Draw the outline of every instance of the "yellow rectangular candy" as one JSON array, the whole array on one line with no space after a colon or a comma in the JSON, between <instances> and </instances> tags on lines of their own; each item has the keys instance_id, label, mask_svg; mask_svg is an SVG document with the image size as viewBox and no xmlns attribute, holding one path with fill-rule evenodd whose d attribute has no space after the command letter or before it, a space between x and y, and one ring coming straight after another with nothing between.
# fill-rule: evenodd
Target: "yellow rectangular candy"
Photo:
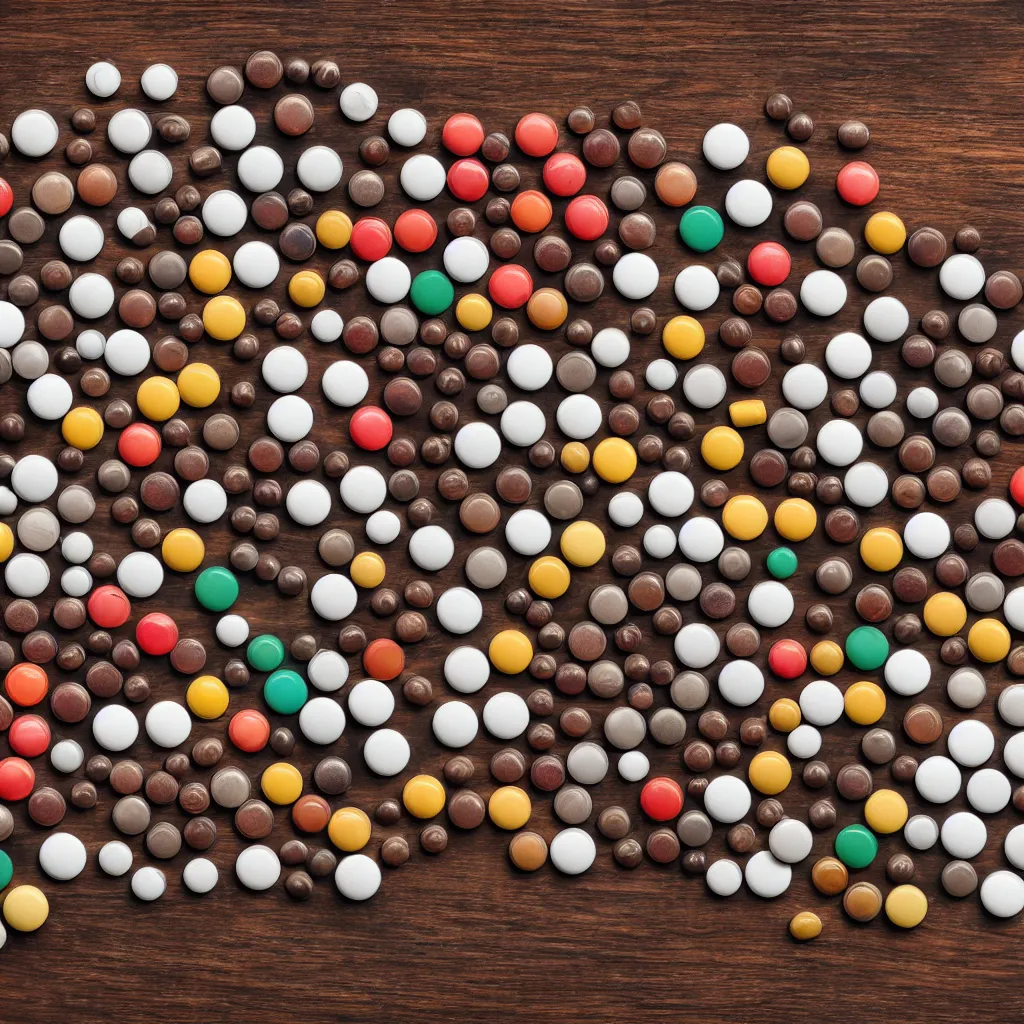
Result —
<instances>
[{"instance_id":1,"label":"yellow rectangular candy","mask_svg":"<svg viewBox=\"0 0 1024 1024\"><path fill-rule=\"evenodd\" d=\"M729 414L734 427L746 427L765 423L767 418L765 405L762 400L752 399L732 402L729 407Z\"/></svg>"}]
</instances>

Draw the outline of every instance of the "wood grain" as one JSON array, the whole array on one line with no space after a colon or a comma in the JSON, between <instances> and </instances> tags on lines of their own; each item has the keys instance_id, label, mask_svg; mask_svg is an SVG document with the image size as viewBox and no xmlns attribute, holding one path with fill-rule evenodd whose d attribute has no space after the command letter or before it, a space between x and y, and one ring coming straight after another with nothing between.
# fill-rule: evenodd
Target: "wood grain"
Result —
<instances>
[{"instance_id":1,"label":"wood grain","mask_svg":"<svg viewBox=\"0 0 1024 1024\"><path fill-rule=\"evenodd\" d=\"M536 1020L809 1021L856 1012L874 1021L1012 1020L1020 1017L1019 921L996 923L971 899L958 905L938 891L939 853L914 857L933 906L924 927L907 935L883 922L857 928L813 891L803 868L785 899L766 903L746 893L718 902L676 866L620 871L602 842L598 868L583 877L519 876L508 866L504 838L488 826L453 840L436 861L417 851L415 828L403 822L415 854L366 906L343 902L325 879L308 904L295 905L280 888L259 896L238 891L230 868L236 843L224 814L215 853L223 884L200 902L179 889L182 854L169 866L169 895L155 905L141 905L94 866L72 885L45 884L53 911L47 926L35 935L11 937L0 958L0 1019L28 1023L64 1020L305 1022ZM884 177L881 202L912 226L931 223L949 236L968 219L982 231L985 267L1021 270L1024 249L1018 95L1024 32L1018 3L907 0L903 4L634 2L346 4L248 2L213 5L23 1L0 10L0 126L28 105L50 109L70 139L67 117L76 105L94 104L103 125L112 110L138 100L137 79L148 62L167 61L180 73L179 97L166 106L192 121L193 138L173 152L176 186L189 179L184 155L204 140L212 107L202 86L209 70L264 46L288 56L335 57L346 81L365 80L381 94L376 130L396 106L415 105L429 117L433 142L447 113L466 108L510 134L519 114L537 108L560 119L575 103L591 104L601 120L619 99L634 98L669 142L670 154L698 166L703 196L718 206L726 187L699 159L701 135L716 120L735 120L749 129L757 155L784 138L761 114L765 95L781 88L814 117L812 192L826 214L855 232L864 219L839 208L830 183L843 158L834 144L834 128L847 116L865 119L874 133L867 155ZM308 601L283 599L271 585L246 584L243 604L255 627L291 636L310 627L329 644L333 629L309 620ZM195 606L188 580L174 579L163 592L186 634L206 642L214 668L225 659L212 640L212 617ZM362 130L341 123L334 96L309 88L319 120L310 138L336 145L351 169ZM413 767L438 771L445 757L430 738L429 715L399 700L398 725L414 739ZM899 259L895 287L915 318L941 301L934 278ZM683 257L662 210L655 255L665 274L654 306L662 320L676 311L669 284ZM84 68L102 57L116 61L126 81L117 100L95 105L83 89ZM33 855L41 838L20 806L11 849L21 881L38 877ZM109 835L110 791L94 813L69 812L66 822L94 852ZM282 563L315 567L315 532L287 530L272 548ZM786 939L785 922L805 906L818 910L827 928L818 942L800 947ZM796 617L814 599L813 568L831 545L819 536L802 551ZM321 452L346 443L344 420L313 392ZM410 656L410 667L439 681L438 661L452 644L435 630ZM827 733L832 769L858 756L859 733L843 725ZM92 528L117 557L131 549L127 530L110 522L102 500ZM283 149L287 167L308 140L286 142L268 128L269 97L256 96L261 138ZM357 769L352 801L367 806L396 788ZM201 353L231 381L258 373L204 342ZM147 662L155 698L181 695L187 680ZM38 168L12 154L1 171L24 195ZM626 306L608 294L587 315L598 325L622 322ZM833 330L802 317L793 322L816 357ZM901 393L930 374L909 374L894 351L880 353L878 365L900 374ZM978 862L980 873L999 867L1007 814ZM556 617L568 626L580 613L591 583L580 582ZM991 494L1020 462L1020 445L1005 442ZM245 445L261 433L266 394L255 410L239 416ZM210 530L210 554L222 560L235 537L226 524ZM789 814L804 815L811 793L796 783L784 798ZM742 257L749 239L778 236L778 217L721 254ZM36 271L56 240L53 224L25 262ZM399 208L395 159L384 170L391 219ZM678 773L678 751L651 750L655 770ZM950 719L942 665L928 697ZM627 796L611 779L594 793L597 808ZM999 316L1002 345L1022 326L1018 310ZM352 728L340 746L355 766L364 729ZM781 332L756 319L756 341L773 351ZM834 602L839 627L851 627L853 592ZM0 413L23 405L23 388L0 389ZM314 380L337 353L307 349ZM361 287L336 301L346 318L366 299ZM549 836L555 830L546 801L538 801L538 827ZM907 702L893 700L883 722L895 731ZM370 635L387 635L391 625L359 612ZM300 743L296 760L307 771L320 755ZM966 522L976 497L953 506L951 520ZM629 366L639 373L651 350L637 343ZM862 300L843 312L838 326L854 328ZM730 355L711 338L709 357L725 368ZM879 525L898 517L884 506L864 519ZM794 261L800 275L815 264L805 246ZM989 702L978 713L1006 739ZM839 799L841 821L856 820L859 809ZM243 456L214 456L213 476ZM761 706L793 689L772 683ZM882 858L865 876L885 887ZM247 764L253 778L272 758L260 755ZM594 174L594 190L606 193L611 174ZM477 757L480 789L489 790L484 758ZM989 547L969 557L972 570L986 563ZM724 317L722 301L704 321L710 328ZM113 448L112 431L86 469ZM434 498L433 474L423 472L423 493ZM100 129L91 141L114 162ZM398 583L412 575L396 553ZM667 656L671 643L659 636L651 647ZM512 558L508 589L525 561ZM450 586L460 578L454 567L439 579ZM709 849L718 856L725 844L718 832ZM259 703L254 680L243 703ZM537 476L536 500L552 473ZM149 770L160 757L136 754ZM716 416L697 414L700 431ZM497 603L486 625L502 621ZM88 744L86 729L66 730ZM597 722L605 711L589 698ZM531 163L524 185L540 173ZM426 432L421 418L407 432Z\"/></svg>"}]
</instances>

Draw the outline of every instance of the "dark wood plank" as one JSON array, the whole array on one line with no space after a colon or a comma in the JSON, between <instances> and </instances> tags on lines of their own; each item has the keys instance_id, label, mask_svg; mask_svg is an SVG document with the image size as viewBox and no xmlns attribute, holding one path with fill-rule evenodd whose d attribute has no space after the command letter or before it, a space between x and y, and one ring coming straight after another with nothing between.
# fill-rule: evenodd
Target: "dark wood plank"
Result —
<instances>
[{"instance_id":1,"label":"dark wood plank","mask_svg":"<svg viewBox=\"0 0 1024 1024\"><path fill-rule=\"evenodd\" d=\"M888 1020L1018 1019L1021 1007L1017 945L1021 922L994 923L972 898L959 906L938 892L939 853L916 858L933 906L924 927L908 935L879 921L860 929L814 892L803 868L785 899L766 904L745 893L726 903L709 899L701 881L646 864L633 873L616 869L603 842L598 868L580 879L516 875L507 863L504 837L489 827L456 836L436 863L417 851L366 907L344 903L324 880L308 905L294 905L280 887L260 897L237 890L230 867L236 845L221 814L222 839L212 854L224 873L218 890L195 903L179 889L181 855L170 867L170 893L156 905L140 906L91 862L85 876L66 887L48 883L53 916L35 936L12 936L0 957L0 1018L28 1023L60 1020L309 1022L343 1020L819 1020L825 1011ZM874 134L868 156L883 175L882 202L913 227L930 222L949 235L968 219L982 230L985 266L1021 270L1024 249L1018 95L1024 28L1016 3L909 0L903 4L642 2L371 5L262 2L215 5L22 1L0 11L0 126L31 104L57 115L67 142L66 116L88 98L82 76L92 59L113 58L126 79L118 101L95 105L102 116L136 96L138 75L152 60L168 61L180 75L179 96L169 105L194 125L186 151L204 139L212 108L202 87L208 71L266 45L286 56L335 56L346 80L368 80L382 97L376 129L397 105L415 105L429 117L431 141L452 109L472 109L488 126L511 132L518 114L536 108L561 119L574 103L590 103L602 119L615 101L632 96L669 141L670 153L701 167L702 195L718 205L726 188L698 160L704 128L726 118L749 127L756 155L783 138L760 112L766 94L784 88L819 124L808 150L825 214L859 225L831 196L831 179L843 160L832 137L841 119L867 120ZM247 584L243 609L255 626L291 637L310 615L306 598L286 602L271 586ZM337 146L351 168L363 130L341 124L332 95L309 90L317 107L316 138ZM414 767L439 771L444 756L430 738L428 715L399 701L398 725L415 738ZM195 607L187 580L174 579L164 591L184 630L212 645L212 617ZM895 289L917 317L941 301L933 278L899 261ZM110 833L108 789L95 813L69 812L68 823L93 852ZM815 944L799 948L786 938L786 921L803 906L822 913L827 931ZM315 565L315 533L287 530L273 548L283 564ZM20 880L37 876L32 857L41 837L18 807L15 851ZM435 632L410 655L410 666L438 679L437 661L451 645ZM803 550L798 610L812 599L814 566L829 545L820 539ZM856 757L858 734L846 726L828 731L832 767ZM342 424L314 396L322 452L346 440ZM118 556L131 548L126 531L110 523L102 500L93 527ZM351 797L366 807L395 787L359 772ZM673 275L683 256L659 215L658 263ZM187 680L147 663L156 696L180 695ZM13 155L0 171L24 191L37 171ZM239 369L224 346L207 357L223 372L257 378L255 367ZM1020 461L1020 445L1006 443L992 494ZM794 323L817 354L830 333L802 318ZM211 531L210 553L223 558L234 538L226 524ZM594 322L621 322L623 304L606 294ZM804 814L811 794L796 783L785 799L790 814ZM262 432L262 404L242 418L245 443ZM656 770L678 772L678 751L651 751ZM385 213L397 213L397 161L391 160ZM355 765L364 730L350 729L341 745ZM53 225L26 264L36 270L56 237ZM659 317L675 312L667 276L656 298ZM1022 324L1020 310L1000 317L1003 345ZM559 619L569 625L590 587L581 584ZM905 381L929 378L905 373L894 350L879 359ZM610 780L596 791L599 807L626 791ZM851 593L835 604L839 624L852 625ZM905 702L893 700L883 723L897 730ZM995 869L1002 857L991 841L978 870ZM258 97L262 138L270 139L267 97ZM346 317L363 301L353 291L337 302ZM307 771L319 754L300 743L297 759ZM359 613L372 635L386 635L390 626ZM540 828L554 831L546 802L538 801ZM311 374L338 356L313 351ZM723 367L730 356L711 339L709 355ZM762 325L758 341L773 348L779 333ZM24 399L0 390L0 412ZM217 475L241 453L212 459ZM175 185L189 178L179 149ZM884 886L882 857L867 876ZM777 218L751 238L777 236ZM894 515L884 507L867 519L882 524ZM328 643L334 632L321 621L313 629ZM262 755L249 763L253 777L271 758ZM646 355L637 344L631 366L640 371ZM953 518L966 520L970 506L957 503ZM597 174L594 188L606 190L612 176ZM762 706L786 689L773 683ZM858 809L839 800L844 821ZM305 142L280 145L292 157ZM797 269L814 263L804 247ZM950 708L943 691L932 702Z\"/></svg>"}]
</instances>

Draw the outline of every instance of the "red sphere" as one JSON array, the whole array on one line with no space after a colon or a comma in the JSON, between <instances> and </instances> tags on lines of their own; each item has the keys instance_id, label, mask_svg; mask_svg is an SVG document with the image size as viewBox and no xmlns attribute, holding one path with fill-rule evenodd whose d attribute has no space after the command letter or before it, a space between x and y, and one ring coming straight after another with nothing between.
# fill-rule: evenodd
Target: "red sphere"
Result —
<instances>
[{"instance_id":1,"label":"red sphere","mask_svg":"<svg viewBox=\"0 0 1024 1024\"><path fill-rule=\"evenodd\" d=\"M7 737L11 750L16 754L26 758L41 756L48 749L51 738L51 732L46 720L36 714L27 714L19 717L14 720L8 731Z\"/></svg>"},{"instance_id":2,"label":"red sphere","mask_svg":"<svg viewBox=\"0 0 1024 1024\"><path fill-rule=\"evenodd\" d=\"M586 170L582 161L572 153L559 152L551 155L544 164L543 173L544 184L550 191L559 196L571 196L576 194L586 182Z\"/></svg>"},{"instance_id":3,"label":"red sphere","mask_svg":"<svg viewBox=\"0 0 1024 1024\"><path fill-rule=\"evenodd\" d=\"M392 245L392 236L391 229L385 221L377 217L364 217L357 219L353 226L349 243L353 253L357 258L370 262L375 262L388 254Z\"/></svg>"},{"instance_id":4,"label":"red sphere","mask_svg":"<svg viewBox=\"0 0 1024 1024\"><path fill-rule=\"evenodd\" d=\"M592 241L600 237L608 229L609 215L606 205L596 196L587 194L575 197L568 205L565 211L565 224L570 233L581 240Z\"/></svg>"},{"instance_id":5,"label":"red sphere","mask_svg":"<svg viewBox=\"0 0 1024 1024\"><path fill-rule=\"evenodd\" d=\"M769 652L768 659L769 666L773 673L783 679L796 679L807 669L808 657L804 648L798 641L791 639L783 639L774 643Z\"/></svg>"},{"instance_id":6,"label":"red sphere","mask_svg":"<svg viewBox=\"0 0 1024 1024\"><path fill-rule=\"evenodd\" d=\"M836 186L841 198L852 205L863 206L873 201L878 194L880 185L878 174L872 166L864 161L852 161L844 166L837 175Z\"/></svg>"},{"instance_id":7,"label":"red sphere","mask_svg":"<svg viewBox=\"0 0 1024 1024\"><path fill-rule=\"evenodd\" d=\"M640 797L641 809L651 818L657 821L666 821L676 818L681 812L684 801L683 791L679 784L667 777L656 777L649 780L643 787Z\"/></svg>"},{"instance_id":8,"label":"red sphere","mask_svg":"<svg viewBox=\"0 0 1024 1024\"><path fill-rule=\"evenodd\" d=\"M433 217L425 210L413 208L403 211L396 220L394 227L394 239L405 251L417 253L426 251L433 245L438 233L437 225Z\"/></svg>"},{"instance_id":9,"label":"red sphere","mask_svg":"<svg viewBox=\"0 0 1024 1024\"><path fill-rule=\"evenodd\" d=\"M757 244L749 253L747 263L748 272L756 283L767 286L774 287L783 283L790 274L792 263L790 254L780 243L768 241Z\"/></svg>"},{"instance_id":10,"label":"red sphere","mask_svg":"<svg viewBox=\"0 0 1024 1024\"><path fill-rule=\"evenodd\" d=\"M131 466L139 468L151 465L158 457L162 448L161 434L151 425L143 423L133 423L123 429L118 439L118 452L124 462Z\"/></svg>"},{"instance_id":11,"label":"red sphere","mask_svg":"<svg viewBox=\"0 0 1024 1024\"><path fill-rule=\"evenodd\" d=\"M488 171L480 161L471 158L457 160L449 169L447 176L448 188L457 199L464 202L476 202L484 196L489 186L490 178Z\"/></svg>"},{"instance_id":12,"label":"red sphere","mask_svg":"<svg viewBox=\"0 0 1024 1024\"><path fill-rule=\"evenodd\" d=\"M1017 504L1024 505L1024 466L1021 466L1015 471L1010 480L1009 485L1010 495Z\"/></svg>"},{"instance_id":13,"label":"red sphere","mask_svg":"<svg viewBox=\"0 0 1024 1024\"><path fill-rule=\"evenodd\" d=\"M513 309L522 307L528 300L533 291L532 278L525 268L516 264L506 264L495 269L488 282L488 290L493 301L504 308Z\"/></svg>"},{"instance_id":14,"label":"red sphere","mask_svg":"<svg viewBox=\"0 0 1024 1024\"><path fill-rule=\"evenodd\" d=\"M14 198L13 191L9 183L4 179L0 177L0 216L6 215L12 208Z\"/></svg>"},{"instance_id":15,"label":"red sphere","mask_svg":"<svg viewBox=\"0 0 1024 1024\"><path fill-rule=\"evenodd\" d=\"M131 615L131 605L127 597L119 587L112 585L105 585L94 590L88 599L87 608L89 616L96 625L104 629L116 628L124 624Z\"/></svg>"},{"instance_id":16,"label":"red sphere","mask_svg":"<svg viewBox=\"0 0 1024 1024\"><path fill-rule=\"evenodd\" d=\"M521 118L515 129L515 141L525 155L535 157L546 156L554 150L558 140L558 126L550 116L542 113L530 113Z\"/></svg>"},{"instance_id":17,"label":"red sphere","mask_svg":"<svg viewBox=\"0 0 1024 1024\"><path fill-rule=\"evenodd\" d=\"M457 113L450 116L445 123L442 133L442 141L446 148L457 156L463 157L470 156L476 152L482 144L485 136L484 128L478 118L468 113Z\"/></svg>"},{"instance_id":18,"label":"red sphere","mask_svg":"<svg viewBox=\"0 0 1024 1024\"><path fill-rule=\"evenodd\" d=\"M34 787L35 777L34 769L26 761L19 757L8 757L0 760L0 800L15 801L23 799L31 793Z\"/></svg>"},{"instance_id":19,"label":"red sphere","mask_svg":"<svg viewBox=\"0 0 1024 1024\"><path fill-rule=\"evenodd\" d=\"M178 641L179 631L175 622L168 614L157 612L146 614L136 626L136 638L139 646L145 653L156 656L169 654Z\"/></svg>"},{"instance_id":20,"label":"red sphere","mask_svg":"<svg viewBox=\"0 0 1024 1024\"><path fill-rule=\"evenodd\" d=\"M360 447L369 451L380 451L389 444L393 435L393 426L389 415L382 409L376 406L363 406L355 411L350 419L349 430L352 441Z\"/></svg>"}]
</instances>

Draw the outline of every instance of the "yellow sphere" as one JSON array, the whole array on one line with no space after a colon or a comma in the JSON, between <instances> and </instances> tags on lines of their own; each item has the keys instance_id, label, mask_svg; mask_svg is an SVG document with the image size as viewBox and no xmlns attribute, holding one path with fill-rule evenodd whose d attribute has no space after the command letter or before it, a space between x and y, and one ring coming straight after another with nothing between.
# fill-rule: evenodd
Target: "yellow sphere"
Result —
<instances>
[{"instance_id":1,"label":"yellow sphere","mask_svg":"<svg viewBox=\"0 0 1024 1024\"><path fill-rule=\"evenodd\" d=\"M217 718L224 714L229 704L229 694L226 686L220 679L212 675L201 675L191 682L186 692L186 701L192 713L203 719L212 720Z\"/></svg>"},{"instance_id":2,"label":"yellow sphere","mask_svg":"<svg viewBox=\"0 0 1024 1024\"><path fill-rule=\"evenodd\" d=\"M327 210L322 213L316 222L315 233L320 244L329 249L336 249L344 247L350 240L353 225L351 220L347 214L339 210Z\"/></svg>"},{"instance_id":3,"label":"yellow sphere","mask_svg":"<svg viewBox=\"0 0 1024 1024\"><path fill-rule=\"evenodd\" d=\"M593 454L593 462L594 470L600 478L610 483L622 483L629 479L636 470L637 462L636 451L629 442L622 438L614 437L604 439L597 445Z\"/></svg>"},{"instance_id":4,"label":"yellow sphere","mask_svg":"<svg viewBox=\"0 0 1024 1024\"><path fill-rule=\"evenodd\" d=\"M349 806L335 811L328 824L328 835L333 844L344 852L355 852L363 848L371 837L371 823L369 818L361 809Z\"/></svg>"},{"instance_id":5,"label":"yellow sphere","mask_svg":"<svg viewBox=\"0 0 1024 1024\"><path fill-rule=\"evenodd\" d=\"M279 805L288 805L294 803L301 794L303 783L302 775L295 766L287 762L278 762L265 769L261 777L261 787L264 794L270 802Z\"/></svg>"},{"instance_id":6,"label":"yellow sphere","mask_svg":"<svg viewBox=\"0 0 1024 1024\"><path fill-rule=\"evenodd\" d=\"M790 698L780 698L773 703L769 710L769 721L773 728L781 732L791 732L800 725L802 717L801 711L798 703Z\"/></svg>"},{"instance_id":7,"label":"yellow sphere","mask_svg":"<svg viewBox=\"0 0 1024 1024\"><path fill-rule=\"evenodd\" d=\"M220 378L215 369L207 363L189 363L180 372L177 379L177 387L182 401L194 408L205 408L212 404L219 396L221 388Z\"/></svg>"},{"instance_id":8,"label":"yellow sphere","mask_svg":"<svg viewBox=\"0 0 1024 1024\"><path fill-rule=\"evenodd\" d=\"M14 535L9 526L5 523L0 523L0 562L6 561L13 552L14 544Z\"/></svg>"},{"instance_id":9,"label":"yellow sphere","mask_svg":"<svg viewBox=\"0 0 1024 1024\"><path fill-rule=\"evenodd\" d=\"M789 922L789 930L794 939L801 941L807 941L812 940L820 935L823 927L820 917L812 911L804 911L795 915Z\"/></svg>"},{"instance_id":10,"label":"yellow sphere","mask_svg":"<svg viewBox=\"0 0 1024 1024\"><path fill-rule=\"evenodd\" d=\"M774 516L774 525L777 532L785 539L791 541L802 541L811 536L817 524L817 514L813 504L801 498L789 498L784 500L777 506Z\"/></svg>"},{"instance_id":11,"label":"yellow sphere","mask_svg":"<svg viewBox=\"0 0 1024 1024\"><path fill-rule=\"evenodd\" d=\"M903 828L909 817L908 805L902 794L890 789L881 789L873 792L868 798L864 806L865 821L874 832L884 834L894 833Z\"/></svg>"},{"instance_id":12,"label":"yellow sphere","mask_svg":"<svg viewBox=\"0 0 1024 1024\"><path fill-rule=\"evenodd\" d=\"M325 284L323 278L316 272L307 270L296 273L289 282L288 289L289 296L296 305L306 308L313 308L323 300L325 293Z\"/></svg>"},{"instance_id":13,"label":"yellow sphere","mask_svg":"<svg viewBox=\"0 0 1024 1024\"><path fill-rule=\"evenodd\" d=\"M860 541L860 555L865 565L876 572L888 572L895 568L902 559L904 549L902 540L896 531L886 526L867 530Z\"/></svg>"},{"instance_id":14,"label":"yellow sphere","mask_svg":"<svg viewBox=\"0 0 1024 1024\"><path fill-rule=\"evenodd\" d=\"M833 641L820 641L813 646L810 653L810 661L813 668L819 675L826 676L833 675L843 667L845 657L841 646Z\"/></svg>"},{"instance_id":15,"label":"yellow sphere","mask_svg":"<svg viewBox=\"0 0 1024 1024\"><path fill-rule=\"evenodd\" d=\"M767 418L766 408L763 400L749 399L729 403L729 415L734 427L740 428L763 424Z\"/></svg>"},{"instance_id":16,"label":"yellow sphere","mask_svg":"<svg viewBox=\"0 0 1024 1024\"><path fill-rule=\"evenodd\" d=\"M800 187L808 178L810 171L810 163L804 151L794 146L780 146L769 155L766 164L766 171L770 181L778 188L790 190Z\"/></svg>"},{"instance_id":17,"label":"yellow sphere","mask_svg":"<svg viewBox=\"0 0 1024 1024\"><path fill-rule=\"evenodd\" d=\"M662 343L666 351L675 358L685 360L692 359L702 351L705 343L705 333L701 324L694 318L687 315L678 315L669 320L665 325L662 332Z\"/></svg>"},{"instance_id":18,"label":"yellow sphere","mask_svg":"<svg viewBox=\"0 0 1024 1024\"><path fill-rule=\"evenodd\" d=\"M753 540L762 534L768 523L768 513L761 501L752 495L735 495L725 503L722 513L722 525L726 532L735 539L742 541Z\"/></svg>"},{"instance_id":19,"label":"yellow sphere","mask_svg":"<svg viewBox=\"0 0 1024 1024\"><path fill-rule=\"evenodd\" d=\"M217 250L207 249L199 252L191 260L189 266L189 279L196 289L206 294L215 294L221 292L230 283L232 271L231 263L227 256Z\"/></svg>"},{"instance_id":20,"label":"yellow sphere","mask_svg":"<svg viewBox=\"0 0 1024 1024\"><path fill-rule=\"evenodd\" d=\"M858 725L871 725L878 721L885 712L886 704L886 698L883 690L876 684L870 681L863 680L854 683L847 689L844 695L844 706L847 716Z\"/></svg>"},{"instance_id":21,"label":"yellow sphere","mask_svg":"<svg viewBox=\"0 0 1024 1024\"><path fill-rule=\"evenodd\" d=\"M903 884L890 891L885 902L885 912L892 923L903 928L913 928L920 924L928 913L928 900L922 890L915 886L908 884Z\"/></svg>"},{"instance_id":22,"label":"yellow sphere","mask_svg":"<svg viewBox=\"0 0 1024 1024\"><path fill-rule=\"evenodd\" d=\"M201 564L205 555L204 542L196 532L187 528L178 528L171 531L164 537L161 550L162 557L167 567L180 572L191 572Z\"/></svg>"},{"instance_id":23,"label":"yellow sphere","mask_svg":"<svg viewBox=\"0 0 1024 1024\"><path fill-rule=\"evenodd\" d=\"M143 416L153 421L162 422L173 417L180 407L181 398L177 385L171 379L161 376L153 376L142 382L137 389L136 403Z\"/></svg>"},{"instance_id":24,"label":"yellow sphere","mask_svg":"<svg viewBox=\"0 0 1024 1024\"><path fill-rule=\"evenodd\" d=\"M41 890L31 885L20 885L8 891L3 903L3 915L8 925L17 931L32 932L38 929L47 920L49 909L47 898Z\"/></svg>"},{"instance_id":25,"label":"yellow sphere","mask_svg":"<svg viewBox=\"0 0 1024 1024\"><path fill-rule=\"evenodd\" d=\"M571 579L569 569L562 560L554 556L542 556L533 562L528 573L528 581L531 588L539 597L547 599L555 599L565 593L569 586Z\"/></svg>"},{"instance_id":26,"label":"yellow sphere","mask_svg":"<svg viewBox=\"0 0 1024 1024\"><path fill-rule=\"evenodd\" d=\"M748 777L752 786L759 792L768 796L777 795L787 788L792 778L792 769L787 758L777 751L760 751L753 757L748 768Z\"/></svg>"},{"instance_id":27,"label":"yellow sphere","mask_svg":"<svg viewBox=\"0 0 1024 1024\"><path fill-rule=\"evenodd\" d=\"M237 299L227 295L218 295L208 301L204 307L202 317L205 331L212 338L219 341L227 341L236 339L244 330L246 319L245 310Z\"/></svg>"},{"instance_id":28,"label":"yellow sphere","mask_svg":"<svg viewBox=\"0 0 1024 1024\"><path fill-rule=\"evenodd\" d=\"M410 814L417 818L425 819L436 816L445 806L446 796L444 788L440 781L431 775L416 775L405 784L402 796L404 805Z\"/></svg>"},{"instance_id":29,"label":"yellow sphere","mask_svg":"<svg viewBox=\"0 0 1024 1024\"><path fill-rule=\"evenodd\" d=\"M509 629L497 633L492 639L489 646L488 655L494 667L504 674L514 675L526 671L533 657L533 648L530 639L519 630Z\"/></svg>"},{"instance_id":30,"label":"yellow sphere","mask_svg":"<svg viewBox=\"0 0 1024 1024\"><path fill-rule=\"evenodd\" d=\"M865 239L870 247L879 253L886 255L895 253L900 250L906 241L907 235L906 229L901 219L893 213L887 212L877 212L870 217L865 226L864 231Z\"/></svg>"},{"instance_id":31,"label":"yellow sphere","mask_svg":"<svg viewBox=\"0 0 1024 1024\"><path fill-rule=\"evenodd\" d=\"M104 432L104 423L102 418L96 410L90 407L80 406L71 409L64 417L62 423L62 433L65 440L69 445L84 451L95 447L102 439Z\"/></svg>"},{"instance_id":32,"label":"yellow sphere","mask_svg":"<svg viewBox=\"0 0 1024 1024\"><path fill-rule=\"evenodd\" d=\"M563 532L560 539L560 546L563 557L571 564L580 567L588 567L597 563L605 553L606 545L604 534L595 524L584 520L577 520L569 525Z\"/></svg>"},{"instance_id":33,"label":"yellow sphere","mask_svg":"<svg viewBox=\"0 0 1024 1024\"><path fill-rule=\"evenodd\" d=\"M922 616L926 627L936 636L948 637L957 633L965 625L967 618L967 610L962 600L953 592L938 592L929 597L924 606Z\"/></svg>"},{"instance_id":34,"label":"yellow sphere","mask_svg":"<svg viewBox=\"0 0 1024 1024\"><path fill-rule=\"evenodd\" d=\"M521 828L529 821L532 811L531 799L524 790L518 786L502 786L492 793L488 803L488 812L491 819L497 827L507 830L513 830Z\"/></svg>"},{"instance_id":35,"label":"yellow sphere","mask_svg":"<svg viewBox=\"0 0 1024 1024\"><path fill-rule=\"evenodd\" d=\"M711 468L720 471L728 471L740 463L744 453L744 443L738 432L731 427L719 425L711 428L703 437L701 445L701 453L704 460Z\"/></svg>"},{"instance_id":36,"label":"yellow sphere","mask_svg":"<svg viewBox=\"0 0 1024 1024\"><path fill-rule=\"evenodd\" d=\"M488 299L479 293L470 293L461 297L457 303L455 313L457 321L465 330L474 332L483 330L491 323L492 315L492 306Z\"/></svg>"},{"instance_id":37,"label":"yellow sphere","mask_svg":"<svg viewBox=\"0 0 1024 1024\"><path fill-rule=\"evenodd\" d=\"M357 554L352 560L350 567L350 577L357 586L366 589L377 587L384 580L386 573L386 564L381 556L375 552L365 551Z\"/></svg>"},{"instance_id":38,"label":"yellow sphere","mask_svg":"<svg viewBox=\"0 0 1024 1024\"><path fill-rule=\"evenodd\" d=\"M1010 648L1010 635L1005 625L999 620L992 618L979 619L973 624L968 634L968 646L973 656L980 661L987 663L994 663L1006 657Z\"/></svg>"},{"instance_id":39,"label":"yellow sphere","mask_svg":"<svg viewBox=\"0 0 1024 1024\"><path fill-rule=\"evenodd\" d=\"M561 466L568 472L576 474L584 472L590 464L590 455L589 450L583 442L577 441L572 441L563 446L560 455Z\"/></svg>"}]
</instances>

